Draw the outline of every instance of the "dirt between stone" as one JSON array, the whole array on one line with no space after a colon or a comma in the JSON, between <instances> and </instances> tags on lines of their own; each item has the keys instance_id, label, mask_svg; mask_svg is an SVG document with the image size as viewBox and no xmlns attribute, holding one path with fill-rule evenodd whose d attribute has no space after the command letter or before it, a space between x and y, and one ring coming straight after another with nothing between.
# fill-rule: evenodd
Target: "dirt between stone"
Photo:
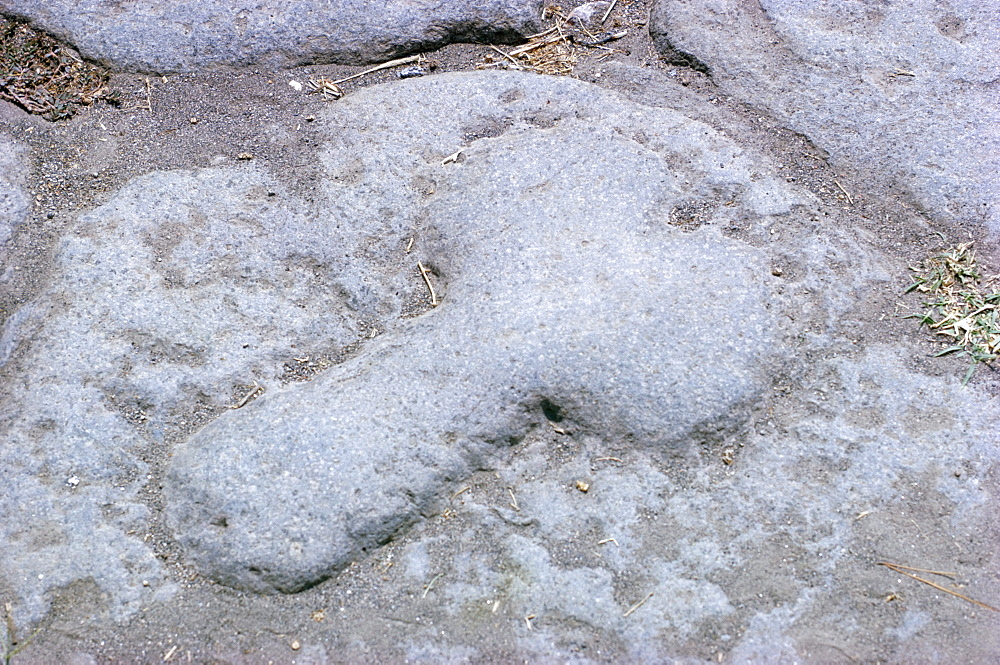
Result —
<instances>
[{"instance_id":1,"label":"dirt between stone","mask_svg":"<svg viewBox=\"0 0 1000 665\"><path fill-rule=\"evenodd\" d=\"M207 581L186 564L164 525L155 479L146 499L153 510L146 539L180 587L170 603L153 604L122 624L112 622L99 586L83 580L60 590L42 624L17 630L19 640L31 640L12 662L239 662L280 663L444 661L507 662L534 660L613 661L627 656L629 645L569 622L558 627L559 643L533 643L530 652L508 632L495 632L492 621L516 623L527 636L552 619L514 615L499 595L463 609L458 622L443 608L433 582L449 572L435 564L461 553L505 566L491 525L498 518L515 531L532 526L512 505L510 469L476 473L462 493L442 501L435 514L322 585L295 595L261 596L242 593ZM98 101L69 120L50 123L0 102L0 122L7 133L30 148L32 215L8 244L11 278L0 290L0 324L51 281L53 244L83 211L99 207L132 178L152 171L239 164L243 154L281 178L289 190L310 201L322 175L314 156L321 141L317 118L323 108L338 101L294 89L289 82L342 78L366 69L329 65L278 71L226 70L161 77L115 74L109 83L122 99L119 107ZM580 58L573 75L643 102L643 92L618 64L632 65L692 105L717 108L715 117L690 113L776 163L780 175L813 193L830 219L878 252L893 281L854 306L850 316L857 324L848 354L857 357L875 345L905 346L909 372L932 377L962 376L967 362L959 358L929 358L941 344L899 315L918 305L918 298L900 295L912 276L907 268L946 246L938 232L953 242L976 241L984 273L1000 273L1000 254L977 225L940 227L906 205L904 195L871 197L872 184L856 174L836 171L806 138L780 127L768 115L719 95L706 74L661 61L646 33L650 3L634 0L616 10L613 29L628 30L628 36ZM568 438L554 431L536 432L504 454L511 470L540 478L549 473L587 482L586 470L605 465L651 464L670 470L678 487L720 484L742 463L740 453L706 452L687 466L603 442ZM860 565L839 571L841 585L863 596L843 602L874 605L890 625L901 602L937 603L935 618L921 627L925 642L941 645L943 660L981 662L1000 653L982 641L992 623L988 612L939 593L931 599L920 582L889 584L883 570ZM916 480L893 518L866 522L871 543L918 533L925 554L949 560L954 537L925 498L936 490ZM750 608L778 607L796 594L771 572L787 563L774 558L779 549L794 559L796 546L763 547L753 565L726 573ZM673 642L668 631L660 636L674 653L693 662L726 662L730 647L747 628L736 613L732 623ZM869 644L816 643L806 658L812 662L865 662L909 660L873 630ZM806 375L779 382L760 427L787 428L801 415L802 401L792 396L816 378ZM487 45L452 45L426 55L437 64L433 74L470 70L501 57ZM578 566L599 561L617 542L594 546L593 534L581 533L553 547L551 565ZM219 414L208 408L145 456L154 477L162 477L173 446ZM615 597L627 607L643 599L648 580L638 570L633 578L616 580ZM648 515L643 520L647 545L668 548L677 530ZM1000 388L994 368L983 367L968 389L997 398ZM345 93L397 79L395 68L370 74L343 84ZM833 470L818 452L815 466L801 470L819 489ZM678 225L698 227L698 208L675 210ZM289 367L289 380L308 380L318 368ZM1000 588L993 570L991 584L962 590L977 597ZM425 583L417 583L403 568L427 565ZM329 362L341 362L352 350L330 349ZM773 268L790 276L803 267L790 262ZM885 551L874 547L858 559L877 560ZM517 586L519 571L510 570L509 585ZM968 641L958 637L973 625Z\"/></svg>"}]
</instances>

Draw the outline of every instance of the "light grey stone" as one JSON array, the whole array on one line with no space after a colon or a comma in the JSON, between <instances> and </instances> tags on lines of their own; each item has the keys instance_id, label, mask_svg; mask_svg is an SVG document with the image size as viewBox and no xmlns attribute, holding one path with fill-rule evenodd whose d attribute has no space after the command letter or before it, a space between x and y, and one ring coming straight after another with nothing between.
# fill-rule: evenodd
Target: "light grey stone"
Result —
<instances>
[{"instance_id":1,"label":"light grey stone","mask_svg":"<svg viewBox=\"0 0 1000 665\"><path fill-rule=\"evenodd\" d=\"M177 2L108 3L102 0L0 0L0 10L28 19L35 26L71 43L85 56L115 69L163 73L192 71L220 65L233 66L261 65L283 67L313 63L366 64L435 48L454 42L508 43L540 30L541 0L465 0L458 2L395 0L376 4L359 0L285 0L265 4L243 0L185 0Z\"/></svg>"},{"instance_id":2,"label":"light grey stone","mask_svg":"<svg viewBox=\"0 0 1000 665\"><path fill-rule=\"evenodd\" d=\"M660 51L677 61L685 59L708 72L724 92L766 111L828 153L835 167L860 171L867 187L884 194L895 186L907 193L908 201L938 220L958 220L988 225L994 233L1000 232L1000 67L1000 44L995 5L967 0L945 3L923 0L902 5L867 3L822 3L799 0L765 0L757 4L731 0L658 0L652 15L651 32Z\"/></svg>"},{"instance_id":3,"label":"light grey stone","mask_svg":"<svg viewBox=\"0 0 1000 665\"><path fill-rule=\"evenodd\" d=\"M996 449L1000 446L996 381L983 369L970 389L959 386L961 374L929 377L918 369L928 348L892 331L889 314L864 301L901 288L901 273L873 239L827 223L759 160L685 114L727 125L701 103L634 78L654 110L578 82L515 74L477 74L398 83L339 100L316 120L330 141L314 158L327 174L316 201L300 201L256 159L252 166L148 174L70 224L54 255L55 272L37 299L11 314L0 337L0 592L14 603L19 630L45 628L19 658L43 662L82 650L106 660L162 659L172 643L201 660L241 660L249 649L287 659L291 638L307 660L662 662L751 661L930 661L957 653L964 662L994 662L1000 650L993 614L874 565L881 559L955 571L965 594L997 606L1000 553ZM331 583L293 597L237 594L210 584L174 585L190 568L167 569L155 554L179 552L159 524L165 500L185 556L221 581L267 591L310 584L390 535L392 540ZM311 384L281 388L285 362L346 346L361 350ZM671 225L674 211L695 203L707 222L690 233ZM428 294L415 263L427 265L443 304L417 317ZM267 389L263 398L229 411L254 379ZM184 445L175 444L219 411L228 414ZM171 452L176 455L164 500L162 471ZM723 236L751 225L761 233L741 233L753 246ZM770 378L775 353L792 359ZM52 623L37 623L53 601ZM246 546L243 559L220 550ZM326 607L325 622L308 616Z\"/></svg>"},{"instance_id":4,"label":"light grey stone","mask_svg":"<svg viewBox=\"0 0 1000 665\"><path fill-rule=\"evenodd\" d=\"M324 121L345 131L325 160L334 173L336 160L365 153L370 163L355 166L372 180L362 189L392 203L391 188L406 186L412 163L434 192L423 205L424 224L417 233L417 255L432 271L442 305L371 344L364 353L305 385L272 392L245 409L223 416L176 450L168 478L169 517L176 536L202 571L225 584L258 591L298 591L328 577L427 513L443 490L548 419L572 431L683 453L739 429L766 387L779 335L771 274L761 251L724 237L715 225L688 234L666 223L665 211L692 195L733 202L731 214L788 215L796 197L717 133L672 111L646 109L579 82L510 74L451 76L366 90L331 109ZM464 135L497 135L467 144L454 164L442 158L460 148ZM354 132L366 131L366 151L354 150Z\"/></svg>"},{"instance_id":5,"label":"light grey stone","mask_svg":"<svg viewBox=\"0 0 1000 665\"><path fill-rule=\"evenodd\" d=\"M25 221L30 211L30 199L25 189L27 170L24 148L12 139L0 134L0 256L2 256L2 247L16 228Z\"/></svg>"},{"instance_id":6,"label":"light grey stone","mask_svg":"<svg viewBox=\"0 0 1000 665\"><path fill-rule=\"evenodd\" d=\"M92 577L110 597L113 617L126 616L167 584L161 565L143 539L150 510L140 497L152 471L145 458L151 448L182 434L213 413L235 404L254 381L270 388L296 357L314 358L350 345L399 315L401 304L392 285L379 285L377 271L360 268L333 223L318 236L315 216L273 179L249 167L152 174L133 181L105 205L82 217L57 250L57 278L41 297L13 312L0 335L0 369L13 378L0 387L1 473L5 489L0 499L0 539L3 543L0 562L20 593L19 617L34 620L44 610L47 590Z\"/></svg>"},{"instance_id":7,"label":"light grey stone","mask_svg":"<svg viewBox=\"0 0 1000 665\"><path fill-rule=\"evenodd\" d=\"M991 516L997 507L995 450L1000 443L1000 412L996 398L967 391L956 378L932 378L911 372L907 348L874 344L864 353L814 362L796 392L772 405L767 423L735 439L731 466L716 459L705 464L667 465L641 448L621 446L609 460L608 442L584 437L557 454L551 440L540 435L483 476L498 476L491 489L508 488L516 495L522 526L505 519L497 508L498 496L482 490L483 478L448 505L457 512L474 515L449 531L405 538L400 547L429 557L444 576L435 583L435 605L445 605L436 623L460 622L495 630L494 603L511 618L535 615L531 632L501 626L497 641L512 640L534 657L567 653L566 641L585 644L597 661L674 661L700 653L728 652L735 661L824 661L840 651L865 662L879 653L930 658L941 649L939 638L920 631L913 614L931 621L951 612L933 592L921 593L920 584L877 565L878 561L949 560L978 599L996 606L1000 531ZM987 660L1000 649L993 617L972 610L964 637L974 661ZM885 598L892 593L907 593L907 605L887 612ZM573 488L579 478L591 483L587 494ZM647 601L628 618L622 615L645 597ZM486 608L476 617L471 608Z\"/></svg>"},{"instance_id":8,"label":"light grey stone","mask_svg":"<svg viewBox=\"0 0 1000 665\"><path fill-rule=\"evenodd\" d=\"M193 558L219 578L241 586L291 589L314 583L417 517L447 484L544 419L540 406L582 430L659 445L716 437L742 423L760 391L772 344L769 274L759 251L720 237L726 219L749 215L776 225L799 203L794 193L739 149L705 126L670 111L644 109L580 82L502 73L439 77L397 84L342 100L324 118L331 140L319 158L328 175L319 200L308 205L253 165L151 174L134 180L104 205L82 216L57 247L55 278L39 297L12 313L0 334L0 367L11 380L1 384L3 493L2 566L18 597L18 615L30 623L45 611L51 591L84 579L95 580L117 619L173 590L145 539L157 452L232 405L256 382L288 408L286 419L261 426L260 441L278 431L297 432L303 415L318 440L348 430L351 444L367 446L366 459L349 456L326 478L333 457L313 469L316 481L356 489L369 471L370 497L386 497L363 517L351 511L351 535L342 537L345 493L303 485L316 502L308 509L327 525L311 542L333 543L333 550L262 577L246 570L247 561L211 558L217 510L192 484L202 437L178 452L172 477L171 516ZM304 390L278 390L288 362L331 354L398 326L407 307L427 293L414 263L428 264L445 303ZM247 468L228 468L226 440L213 438L222 457L204 468L234 490L229 506L267 512L294 548L302 503L255 502ZM717 222L689 235L665 224L675 200L724 200ZM281 469L305 473L323 449L290 450ZM279 539L244 551L267 567ZM376 419L353 421L374 409L398 416L385 431ZM349 386L336 409L326 402L339 379ZM274 463L269 451L247 448L244 460ZM718 326L737 318L740 324L721 340ZM234 535L249 524L228 512ZM441 162L464 145L456 163ZM511 334L506 348L492 342ZM674 322L683 334L661 327Z\"/></svg>"}]
</instances>

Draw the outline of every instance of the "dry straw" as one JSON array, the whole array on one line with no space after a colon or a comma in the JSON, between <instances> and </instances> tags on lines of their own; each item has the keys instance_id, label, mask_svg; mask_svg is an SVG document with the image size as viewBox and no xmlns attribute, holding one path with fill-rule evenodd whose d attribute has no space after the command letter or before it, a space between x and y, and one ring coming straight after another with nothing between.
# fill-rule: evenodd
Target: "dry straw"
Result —
<instances>
[{"instance_id":1,"label":"dry straw","mask_svg":"<svg viewBox=\"0 0 1000 665\"><path fill-rule=\"evenodd\" d=\"M587 29L582 22L563 12L560 7L552 5L546 8L544 18L551 20L552 24L547 30L529 37L526 43L507 51L494 46L489 47L502 59L496 59L488 55L476 65L476 69L501 68L560 76L572 75L581 55L590 49L600 49L606 56L617 50L603 45L626 36L626 32L596 34ZM611 3L601 22L606 21L616 3Z\"/></svg>"},{"instance_id":2,"label":"dry straw","mask_svg":"<svg viewBox=\"0 0 1000 665\"><path fill-rule=\"evenodd\" d=\"M0 16L0 98L15 103L31 113L39 114L51 121L71 117L79 105L88 105L102 98L117 104L118 98L107 88L108 74L96 65L84 61L73 51L46 34L35 31L26 25Z\"/></svg>"},{"instance_id":3,"label":"dry straw","mask_svg":"<svg viewBox=\"0 0 1000 665\"><path fill-rule=\"evenodd\" d=\"M963 380L963 385L968 383L980 363L992 363L1000 354L1000 294L997 277L984 277L977 264L975 253L971 242L957 245L910 269L918 274L917 280L906 289L906 294L915 291L926 295L922 312L909 315L903 318L914 318L938 335L946 338L950 345L935 355L963 354L971 357L972 363Z\"/></svg>"}]
</instances>

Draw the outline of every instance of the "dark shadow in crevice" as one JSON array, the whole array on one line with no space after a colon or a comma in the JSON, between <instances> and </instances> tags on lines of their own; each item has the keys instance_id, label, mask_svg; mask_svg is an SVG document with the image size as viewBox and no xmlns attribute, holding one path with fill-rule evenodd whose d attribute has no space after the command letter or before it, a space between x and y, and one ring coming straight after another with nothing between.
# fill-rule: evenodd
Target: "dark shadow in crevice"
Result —
<instances>
[{"instance_id":1,"label":"dark shadow in crevice","mask_svg":"<svg viewBox=\"0 0 1000 665\"><path fill-rule=\"evenodd\" d=\"M684 67L711 77L712 73L710 67L695 56L675 48L666 38L662 37L657 42L657 48L660 53L662 59L665 63L676 66Z\"/></svg>"},{"instance_id":2,"label":"dark shadow in crevice","mask_svg":"<svg viewBox=\"0 0 1000 665\"><path fill-rule=\"evenodd\" d=\"M554 423L558 423L564 421L564 415L561 407L555 404L546 398L543 398L540 404L543 414L548 421Z\"/></svg>"}]
</instances>

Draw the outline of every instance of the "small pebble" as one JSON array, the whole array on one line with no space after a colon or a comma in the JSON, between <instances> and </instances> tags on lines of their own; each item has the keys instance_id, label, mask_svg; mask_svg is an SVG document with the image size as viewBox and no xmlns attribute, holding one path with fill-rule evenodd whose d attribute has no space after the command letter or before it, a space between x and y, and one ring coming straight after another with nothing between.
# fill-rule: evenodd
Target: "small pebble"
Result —
<instances>
[{"instance_id":1,"label":"small pebble","mask_svg":"<svg viewBox=\"0 0 1000 665\"><path fill-rule=\"evenodd\" d=\"M425 67L418 65L406 67L396 72L397 78L404 79L423 76L429 73Z\"/></svg>"}]
</instances>

